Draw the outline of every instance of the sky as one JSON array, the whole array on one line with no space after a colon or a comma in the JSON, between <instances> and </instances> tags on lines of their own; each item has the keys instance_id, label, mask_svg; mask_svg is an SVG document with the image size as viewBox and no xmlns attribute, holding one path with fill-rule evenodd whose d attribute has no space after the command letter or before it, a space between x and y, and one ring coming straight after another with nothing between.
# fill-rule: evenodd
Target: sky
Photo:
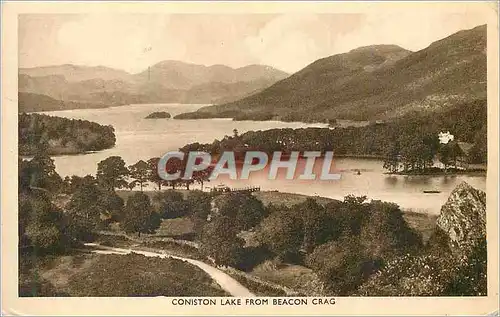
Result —
<instances>
[{"instance_id":1,"label":"sky","mask_svg":"<svg viewBox=\"0 0 500 317\"><path fill-rule=\"evenodd\" d=\"M394 44L413 51L425 48L432 42L445 37L462 29L468 29L485 23L484 16L473 11L425 10L409 10L405 7L376 12L321 14L298 13L278 14L113 14L106 13L80 14L25 14L19 16L19 67L28 67L65 64L95 66L106 66L125 70L132 73L137 73L162 60L176 60L205 65L224 64L235 68L253 64L269 65L290 73L296 72L319 58L346 52L357 47L376 44Z\"/></svg>"}]
</instances>

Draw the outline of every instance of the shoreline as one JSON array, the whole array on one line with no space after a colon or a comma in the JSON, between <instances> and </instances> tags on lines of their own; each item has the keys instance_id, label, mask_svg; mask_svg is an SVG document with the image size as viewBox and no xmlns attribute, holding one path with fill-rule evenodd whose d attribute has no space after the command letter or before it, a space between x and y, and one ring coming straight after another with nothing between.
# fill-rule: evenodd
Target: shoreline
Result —
<instances>
[{"instance_id":1,"label":"shoreline","mask_svg":"<svg viewBox=\"0 0 500 317\"><path fill-rule=\"evenodd\" d=\"M465 175L482 176L486 176L487 172L487 169L471 169L469 170L457 171L449 172L444 170L436 171L427 171L415 173L410 171L411 172L396 172L394 173L388 172L382 173L386 175L397 176L452 176Z\"/></svg>"}]
</instances>

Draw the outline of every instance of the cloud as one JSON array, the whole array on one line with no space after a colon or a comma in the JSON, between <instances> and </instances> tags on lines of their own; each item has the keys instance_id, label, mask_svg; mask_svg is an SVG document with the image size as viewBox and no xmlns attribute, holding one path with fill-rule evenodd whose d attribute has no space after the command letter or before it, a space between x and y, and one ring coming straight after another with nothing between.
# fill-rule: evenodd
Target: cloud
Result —
<instances>
[{"instance_id":1,"label":"cloud","mask_svg":"<svg viewBox=\"0 0 500 317\"><path fill-rule=\"evenodd\" d=\"M463 9L453 11L437 6L431 11L428 6L421 10L415 7L393 5L389 7L372 6L360 13L290 14L101 14L75 15L26 15L19 19L20 66L25 67L70 63L88 65L101 65L123 69L132 72L138 72L161 60L176 60L207 65L220 64L237 67L253 64L266 64L290 72L295 72L320 58L348 51L357 47L375 44L395 44L411 50L418 50L428 46L431 42L449 35L461 29L471 28L484 23L482 12Z\"/></svg>"},{"instance_id":2,"label":"cloud","mask_svg":"<svg viewBox=\"0 0 500 317\"><path fill-rule=\"evenodd\" d=\"M141 71L153 62L161 60L166 56L181 58L186 55L186 48L182 39L177 36L167 27L170 16L166 15L90 15L66 24L59 30L57 36L61 49L67 52L72 58L73 63L91 65L97 64L126 69L132 71Z\"/></svg>"},{"instance_id":3,"label":"cloud","mask_svg":"<svg viewBox=\"0 0 500 317\"><path fill-rule=\"evenodd\" d=\"M332 47L336 38L345 32L351 31L361 23L363 16L359 14L288 14L277 17L260 30L258 34L252 37L245 38L246 47L261 63L273 65L281 69L293 72L298 70L317 59L333 54Z\"/></svg>"},{"instance_id":4,"label":"cloud","mask_svg":"<svg viewBox=\"0 0 500 317\"><path fill-rule=\"evenodd\" d=\"M440 39L448 36L462 29L469 29L485 23L484 14L478 11L474 11L470 9L460 8L451 11L445 7L437 5L431 10L427 7L409 9L408 6L396 6L386 11L377 10L366 14L363 26L336 39L336 44L334 49L336 53L345 52L358 47L377 44L394 44L413 51L421 50L433 42Z\"/></svg>"}]
</instances>

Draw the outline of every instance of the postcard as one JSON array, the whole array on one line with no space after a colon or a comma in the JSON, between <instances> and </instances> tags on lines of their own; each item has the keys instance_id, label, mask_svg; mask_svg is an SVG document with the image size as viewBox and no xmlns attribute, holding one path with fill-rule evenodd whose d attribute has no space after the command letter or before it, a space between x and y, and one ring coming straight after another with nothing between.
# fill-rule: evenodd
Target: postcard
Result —
<instances>
[{"instance_id":1,"label":"postcard","mask_svg":"<svg viewBox=\"0 0 500 317\"><path fill-rule=\"evenodd\" d=\"M2 3L2 307L3 315L193 315L300 316L365 315L498 315L498 4L494 2L201 2L6 2Z\"/></svg>"}]
</instances>

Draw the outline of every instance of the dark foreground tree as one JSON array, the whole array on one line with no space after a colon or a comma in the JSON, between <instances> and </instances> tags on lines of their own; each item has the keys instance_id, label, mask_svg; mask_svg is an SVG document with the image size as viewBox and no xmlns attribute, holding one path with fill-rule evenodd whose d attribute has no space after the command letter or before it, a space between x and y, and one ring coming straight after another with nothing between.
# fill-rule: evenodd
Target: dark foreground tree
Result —
<instances>
[{"instance_id":1,"label":"dark foreground tree","mask_svg":"<svg viewBox=\"0 0 500 317\"><path fill-rule=\"evenodd\" d=\"M184 200L183 194L174 190L167 190L165 191L159 192L153 197L154 202L157 207L156 209L160 216L165 219L169 219L181 217L186 215L190 212L187 204Z\"/></svg>"},{"instance_id":2,"label":"dark foreground tree","mask_svg":"<svg viewBox=\"0 0 500 317\"><path fill-rule=\"evenodd\" d=\"M266 215L266 210L261 201L249 193L243 192L233 192L217 197L215 200L215 204L219 211L220 215L229 217L235 220L235 224L239 230L247 230L257 225Z\"/></svg>"},{"instance_id":3,"label":"dark foreground tree","mask_svg":"<svg viewBox=\"0 0 500 317\"><path fill-rule=\"evenodd\" d=\"M167 182L160 177L158 173L158 164L160 160L160 158L159 157L150 158L147 162L149 169L148 176L148 180L156 184L158 188L159 191L161 191L163 185L167 185Z\"/></svg>"},{"instance_id":4,"label":"dark foreground tree","mask_svg":"<svg viewBox=\"0 0 500 317\"><path fill-rule=\"evenodd\" d=\"M128 233L133 233L137 232L140 237L140 233L153 233L159 226L161 222L159 214L155 212L147 195L141 192L138 192L128 198L125 208L124 217L121 223L124 230Z\"/></svg>"},{"instance_id":5,"label":"dark foreground tree","mask_svg":"<svg viewBox=\"0 0 500 317\"><path fill-rule=\"evenodd\" d=\"M65 218L63 212L50 202L50 196L47 192L39 190L34 190L28 193L22 193L19 197L19 246L25 248L29 248L36 252L52 252L59 251L67 247L72 238L65 236L64 228L65 226Z\"/></svg>"},{"instance_id":6,"label":"dark foreground tree","mask_svg":"<svg viewBox=\"0 0 500 317\"><path fill-rule=\"evenodd\" d=\"M201 247L202 252L213 259L217 265L236 266L240 263L242 256L244 243L243 239L239 238L237 235L239 231L236 229L234 220L228 217L219 216L205 226L202 234Z\"/></svg>"},{"instance_id":7,"label":"dark foreground tree","mask_svg":"<svg viewBox=\"0 0 500 317\"><path fill-rule=\"evenodd\" d=\"M204 226L207 222L208 215L210 214L211 209L211 205L212 195L208 193L203 192L199 190L189 191L189 193L187 196L186 203L189 209L190 216L194 224L194 230L197 236L199 237Z\"/></svg>"},{"instance_id":8,"label":"dark foreground tree","mask_svg":"<svg viewBox=\"0 0 500 317\"><path fill-rule=\"evenodd\" d=\"M36 154L31 160L20 160L19 165L19 190L26 190L30 188L42 188L52 193L56 193L63 190L63 181L56 171L55 168L54 160L45 153L40 152Z\"/></svg>"},{"instance_id":9,"label":"dark foreground tree","mask_svg":"<svg viewBox=\"0 0 500 317\"><path fill-rule=\"evenodd\" d=\"M110 190L114 190L116 188L123 188L127 187L128 183L125 179L129 172L125 165L125 163L121 157L117 156L111 156L102 161L98 163L97 170L97 179L99 183Z\"/></svg>"},{"instance_id":10,"label":"dark foreground tree","mask_svg":"<svg viewBox=\"0 0 500 317\"><path fill-rule=\"evenodd\" d=\"M269 216L262 221L258 228L258 240L271 251L281 260L284 260L297 255L302 245L304 238L303 226L299 216L294 213L293 214L291 209L284 206L277 206Z\"/></svg>"},{"instance_id":11,"label":"dark foreground tree","mask_svg":"<svg viewBox=\"0 0 500 317\"><path fill-rule=\"evenodd\" d=\"M132 179L134 184L139 184L141 192L142 190L143 192L143 187L150 177L149 176L149 172L150 172L148 163L142 160L141 160L136 163L128 167L129 171L129 175Z\"/></svg>"}]
</instances>

